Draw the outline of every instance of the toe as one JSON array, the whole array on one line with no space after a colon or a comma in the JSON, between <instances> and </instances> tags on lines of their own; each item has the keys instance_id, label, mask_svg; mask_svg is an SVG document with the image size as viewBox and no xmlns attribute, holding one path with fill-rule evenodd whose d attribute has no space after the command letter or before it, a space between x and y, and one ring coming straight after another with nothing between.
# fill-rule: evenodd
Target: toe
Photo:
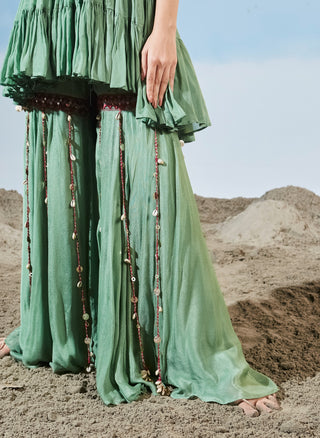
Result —
<instances>
[{"instance_id":1,"label":"toe","mask_svg":"<svg viewBox=\"0 0 320 438\"><path fill-rule=\"evenodd\" d=\"M270 413L273 411L272 407L273 407L271 403L265 398L261 398L263 399L259 399L256 403L256 407L259 411L260 412Z\"/></svg>"},{"instance_id":2,"label":"toe","mask_svg":"<svg viewBox=\"0 0 320 438\"><path fill-rule=\"evenodd\" d=\"M0 347L0 359L9 354L10 352L10 350L8 346L4 343L4 345Z\"/></svg>"},{"instance_id":3,"label":"toe","mask_svg":"<svg viewBox=\"0 0 320 438\"><path fill-rule=\"evenodd\" d=\"M247 416L252 417L256 417L260 415L259 411L253 406L249 403L244 401L240 401L240 403L238 403L238 406L242 408L243 411Z\"/></svg>"},{"instance_id":4,"label":"toe","mask_svg":"<svg viewBox=\"0 0 320 438\"><path fill-rule=\"evenodd\" d=\"M269 407L277 410L281 409L280 405L278 401L275 396L271 395L270 395L266 397L266 399L265 404Z\"/></svg>"}]
</instances>

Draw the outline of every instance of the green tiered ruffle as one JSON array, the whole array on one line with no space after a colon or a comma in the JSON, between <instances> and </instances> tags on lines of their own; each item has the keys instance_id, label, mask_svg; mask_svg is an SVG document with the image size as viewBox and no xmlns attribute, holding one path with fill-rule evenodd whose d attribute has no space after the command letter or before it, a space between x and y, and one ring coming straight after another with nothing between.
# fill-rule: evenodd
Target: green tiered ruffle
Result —
<instances>
[{"instance_id":1,"label":"green tiered ruffle","mask_svg":"<svg viewBox=\"0 0 320 438\"><path fill-rule=\"evenodd\" d=\"M21 0L15 19L1 73L1 83L4 87L3 95L12 98L16 104L23 105L26 99L35 92L59 86L59 82L77 78L98 86L107 85L113 88L137 93L136 118L141 119L150 127L178 132L180 138L187 142L194 140L194 132L211 125L207 110L190 57L177 31L177 55L178 59L173 92L167 87L163 105L154 109L147 99L145 82L140 80L140 51L152 30L156 0ZM77 88L72 86L73 95Z\"/></svg>"}]
</instances>

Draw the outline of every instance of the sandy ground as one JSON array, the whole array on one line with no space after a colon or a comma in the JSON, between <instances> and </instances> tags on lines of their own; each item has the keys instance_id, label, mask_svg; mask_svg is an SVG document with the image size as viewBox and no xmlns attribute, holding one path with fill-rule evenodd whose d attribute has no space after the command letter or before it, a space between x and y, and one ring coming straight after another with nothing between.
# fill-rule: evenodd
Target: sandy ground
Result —
<instances>
[{"instance_id":1,"label":"sandy ground","mask_svg":"<svg viewBox=\"0 0 320 438\"><path fill-rule=\"evenodd\" d=\"M196 197L203 230L235 330L240 338L247 361L256 369L270 376L280 387L279 396L283 410L255 418L246 418L239 407L203 402L197 399L179 401L164 397L145 396L138 401L113 407L104 405L96 391L94 374L56 375L49 368L27 369L8 356L0 361L0 436L8 437L221 437L320 437L320 326L320 275L319 271L320 249L320 197L303 188L289 186L269 191L260 198L245 198L223 199ZM0 189L0 306L0 334L5 335L19 324L19 303L21 224L22 198L17 192Z\"/></svg>"}]
</instances>

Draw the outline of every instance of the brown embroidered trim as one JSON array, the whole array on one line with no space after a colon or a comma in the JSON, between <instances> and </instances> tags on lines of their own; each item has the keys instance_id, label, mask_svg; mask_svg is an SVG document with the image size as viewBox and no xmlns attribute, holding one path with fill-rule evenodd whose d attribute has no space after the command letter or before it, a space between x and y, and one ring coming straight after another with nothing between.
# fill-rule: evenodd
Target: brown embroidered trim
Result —
<instances>
[{"instance_id":1,"label":"brown embroidered trim","mask_svg":"<svg viewBox=\"0 0 320 438\"><path fill-rule=\"evenodd\" d=\"M86 99L63 95L38 93L31 98L27 100L22 109L29 111L36 109L40 110L44 112L53 111L63 111L69 114L86 115L90 112L90 102Z\"/></svg>"},{"instance_id":2,"label":"brown embroidered trim","mask_svg":"<svg viewBox=\"0 0 320 438\"><path fill-rule=\"evenodd\" d=\"M137 96L133 93L127 93L123 94L109 94L101 95L97 96L97 101L98 111L105 110L115 110L132 111L135 109Z\"/></svg>"}]
</instances>

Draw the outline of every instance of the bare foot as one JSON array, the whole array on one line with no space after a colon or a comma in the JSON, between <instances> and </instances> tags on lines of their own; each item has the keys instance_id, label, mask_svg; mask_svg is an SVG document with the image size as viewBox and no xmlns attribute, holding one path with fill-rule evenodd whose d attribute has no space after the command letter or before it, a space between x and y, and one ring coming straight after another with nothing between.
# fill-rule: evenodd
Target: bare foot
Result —
<instances>
[{"instance_id":1,"label":"bare foot","mask_svg":"<svg viewBox=\"0 0 320 438\"><path fill-rule=\"evenodd\" d=\"M5 343L5 338L0 338L0 359L4 357L4 356L9 354L10 353L10 349L9 348Z\"/></svg>"},{"instance_id":2,"label":"bare foot","mask_svg":"<svg viewBox=\"0 0 320 438\"><path fill-rule=\"evenodd\" d=\"M280 409L280 405L276 397L275 393L264 397L253 399L241 399L233 403L242 408L244 413L248 416L253 417L259 416L262 412L269 413Z\"/></svg>"}]
</instances>

